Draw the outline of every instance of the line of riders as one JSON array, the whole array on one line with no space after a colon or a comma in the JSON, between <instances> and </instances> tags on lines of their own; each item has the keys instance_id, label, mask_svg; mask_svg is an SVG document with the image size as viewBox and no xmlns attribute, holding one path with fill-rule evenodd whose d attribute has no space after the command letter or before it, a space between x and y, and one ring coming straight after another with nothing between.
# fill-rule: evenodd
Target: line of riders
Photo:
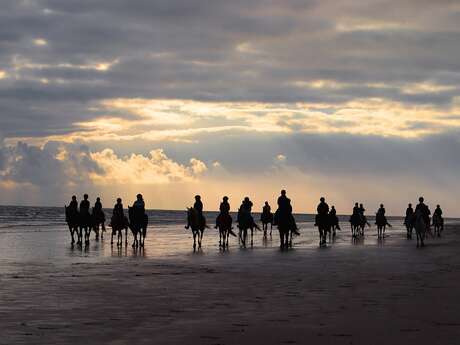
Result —
<instances>
[{"instance_id":1,"label":"line of riders","mask_svg":"<svg viewBox=\"0 0 460 345\"><path fill-rule=\"evenodd\" d=\"M257 224L252 215L253 204L248 197L244 198L238 210L237 219L238 234L233 233L233 220L230 214L230 206L227 196L224 196L219 208L220 211L216 219L215 228L219 230L219 246L224 248L229 246L229 235L237 237L244 248L246 245L249 232L251 247L253 243L254 230L261 230L266 238L269 224L271 237L273 225L278 227L280 238L280 248L284 249L292 246L292 236L300 234L293 213L291 201L286 195L286 191L282 190L277 202L278 207L274 215L268 202L264 204L261 215L262 231ZM99 229L102 228L101 237L105 231L105 216L99 196L90 214L90 204L86 193L78 208L77 198L73 196L69 205L65 207L66 221L74 244L74 234L77 234L77 244L81 245L85 235L85 244L88 244L91 231L95 232L97 241L99 237ZM132 247L144 246L148 223L148 217L145 211L145 205L142 195L138 194L133 206L128 208L128 218L124 214L122 201L119 197L113 209L111 220L109 225L112 229L112 236L111 243L113 243L113 237L118 234L117 245L121 245L124 229L126 244L128 228L132 231L134 239ZM427 232L431 232L430 223L434 228L434 235L440 236L444 226L441 207L437 205L431 224L429 207L424 203L424 198L420 197L419 202L414 211L412 204L408 205L404 222L407 230L407 238L411 240L414 229L417 236L417 246L424 246L425 237ZM320 246L326 245L328 235L330 240L336 236L336 230L341 230L335 207L327 204L323 196L318 204L315 225L318 229L320 238ZM204 230L208 228L203 211L203 204L200 196L196 194L194 206L187 208L187 222L186 229L191 229L193 237L193 248L201 247ZM363 238L366 225L370 227L363 204L355 203L352 214L349 219L353 239ZM391 227L386 218L384 205L382 203L376 214L375 221L378 232L378 238L384 238L386 226Z\"/></svg>"},{"instance_id":2,"label":"line of riders","mask_svg":"<svg viewBox=\"0 0 460 345\"><path fill-rule=\"evenodd\" d=\"M106 220L101 201L98 196L90 214L90 204L87 193L80 203L79 208L76 196L72 196L72 199L69 205L65 207L66 222L68 225L71 236L71 240L72 246L75 242L75 234L77 237L77 244L82 245L84 236L85 245L88 245L91 231L95 231L96 240L99 240L99 232L101 228L101 239L106 231L105 226ZM141 194L138 194L132 207L128 207L128 217L124 215L124 210L121 198L118 198L116 203L113 208L112 216L109 225L112 229L111 242L113 244L114 235L118 235L117 241L117 245L122 245L123 229L125 232L125 243L127 243L128 233L128 227L134 236L133 247L144 246L148 223L148 216L145 211L145 203Z\"/></svg>"}]
</instances>

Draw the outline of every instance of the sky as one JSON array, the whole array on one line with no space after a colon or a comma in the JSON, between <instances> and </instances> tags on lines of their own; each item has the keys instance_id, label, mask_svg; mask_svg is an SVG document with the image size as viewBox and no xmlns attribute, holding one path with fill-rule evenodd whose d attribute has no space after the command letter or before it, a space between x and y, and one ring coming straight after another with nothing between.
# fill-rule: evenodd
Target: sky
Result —
<instances>
[{"instance_id":1,"label":"sky","mask_svg":"<svg viewBox=\"0 0 460 345\"><path fill-rule=\"evenodd\" d=\"M193 195L201 194L206 209L217 210L221 197L228 194L233 211L237 209L243 197L250 196L258 210L267 199L274 208L281 188L286 189L296 212L313 212L321 195L342 214L349 214L355 202L363 202L371 215L383 202L389 214L403 214L408 202L416 203L421 194L432 208L439 202L448 216L459 216L460 114L460 3L455 0L342 0L129 0L3 0L0 12L0 204L64 206L73 194L89 193L91 201L100 195L105 207L111 207L119 195L126 205L133 202L137 193L142 192L149 208L182 210L193 203Z\"/></svg>"}]
</instances>

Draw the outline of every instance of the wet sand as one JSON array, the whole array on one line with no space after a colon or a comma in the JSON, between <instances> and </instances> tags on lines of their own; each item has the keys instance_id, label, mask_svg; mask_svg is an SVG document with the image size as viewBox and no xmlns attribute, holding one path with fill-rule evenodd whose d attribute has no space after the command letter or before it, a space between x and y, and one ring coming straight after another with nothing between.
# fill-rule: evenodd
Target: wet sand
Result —
<instances>
[{"instance_id":1,"label":"wet sand","mask_svg":"<svg viewBox=\"0 0 460 345\"><path fill-rule=\"evenodd\" d=\"M149 258L141 254L125 256L101 257L95 260L13 263L0 275L0 344L284 344L457 344L460 334L460 260L459 256L460 226L448 226L442 239L429 239L426 248L416 249L414 240L408 242L401 236L394 236L374 245L351 244L324 248L295 248L285 253L273 248L240 249L231 247L230 252L209 254L205 252L166 259Z\"/></svg>"}]
</instances>

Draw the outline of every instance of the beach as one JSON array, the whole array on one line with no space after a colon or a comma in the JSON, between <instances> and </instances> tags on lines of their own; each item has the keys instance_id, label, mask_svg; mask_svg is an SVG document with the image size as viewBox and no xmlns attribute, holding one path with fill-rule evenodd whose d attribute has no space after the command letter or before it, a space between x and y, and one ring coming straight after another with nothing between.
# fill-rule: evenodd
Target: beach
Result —
<instances>
[{"instance_id":1,"label":"beach","mask_svg":"<svg viewBox=\"0 0 460 345\"><path fill-rule=\"evenodd\" d=\"M294 248L283 252L277 248L278 238L274 229L273 238L263 242L261 233L257 233L254 247L242 249L233 237L229 251L219 251L214 230L210 230L201 252L193 252L189 234L176 222L169 222L162 234L159 225L151 230L144 251L131 249L130 243L120 249L111 245L107 235L104 241L92 242L88 249L71 248L62 221L51 225L37 223L33 228L41 231L25 231L20 225L0 230L0 328L2 332L0 344L326 344L456 344L460 333L460 303L458 299L458 288L460 280L460 259L457 254L460 241L460 227L457 222L447 222L442 238L428 238L426 248L416 248L414 240L407 240L401 226L395 224L383 241L377 239L375 226L369 230L364 240L354 243L349 240L349 227L343 227L335 242L319 249L312 224L301 223L302 235L294 240Z\"/></svg>"}]
</instances>

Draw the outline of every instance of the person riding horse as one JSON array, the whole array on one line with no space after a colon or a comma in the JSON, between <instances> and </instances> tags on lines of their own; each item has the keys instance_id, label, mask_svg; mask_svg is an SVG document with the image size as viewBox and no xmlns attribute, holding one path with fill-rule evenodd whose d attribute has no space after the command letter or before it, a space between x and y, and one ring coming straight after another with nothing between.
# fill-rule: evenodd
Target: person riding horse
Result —
<instances>
[{"instance_id":1,"label":"person riding horse","mask_svg":"<svg viewBox=\"0 0 460 345\"><path fill-rule=\"evenodd\" d=\"M105 224L104 226L105 218L105 214L104 214L102 205L100 197L97 197L96 201L93 208L93 214L94 220L96 224L102 224L102 230L105 231Z\"/></svg>"},{"instance_id":2,"label":"person riding horse","mask_svg":"<svg viewBox=\"0 0 460 345\"><path fill-rule=\"evenodd\" d=\"M228 217L230 216L229 211L230 213L230 205L228 201L228 197L226 196L224 196L222 201L220 204L219 208L220 212L216 219L216 224L215 228L219 228L217 227L223 222L228 221Z\"/></svg>"},{"instance_id":3,"label":"person riding horse","mask_svg":"<svg viewBox=\"0 0 460 345\"><path fill-rule=\"evenodd\" d=\"M340 230L339 220L337 216L336 210L334 204L333 206L332 204L331 209L329 212L330 225L334 227L339 230Z\"/></svg>"},{"instance_id":4,"label":"person riding horse","mask_svg":"<svg viewBox=\"0 0 460 345\"><path fill-rule=\"evenodd\" d=\"M428 206L424 203L424 198L422 197L419 198L419 203L416 207L415 212L421 212L422 216L423 214L423 219L428 229L430 226L430 217L431 211L430 211Z\"/></svg>"},{"instance_id":5,"label":"person riding horse","mask_svg":"<svg viewBox=\"0 0 460 345\"><path fill-rule=\"evenodd\" d=\"M289 223L292 230L295 234L300 235L298 228L292 213L292 208L291 201L286 195L286 191L282 190L280 195L277 200L278 208L275 213L274 220L274 225L277 225L284 220Z\"/></svg>"},{"instance_id":6,"label":"person riding horse","mask_svg":"<svg viewBox=\"0 0 460 345\"><path fill-rule=\"evenodd\" d=\"M203 204L201 200L201 196L200 195L196 195L195 198L195 202L193 207L196 211L198 215L200 222L200 223L204 228L205 224L205 218L203 214Z\"/></svg>"},{"instance_id":7,"label":"person riding horse","mask_svg":"<svg viewBox=\"0 0 460 345\"><path fill-rule=\"evenodd\" d=\"M325 224L328 222L329 206L325 201L325 197L320 197L320 202L317 207L317 214L315 218L315 226L319 226L321 224Z\"/></svg>"},{"instance_id":8,"label":"person riding horse","mask_svg":"<svg viewBox=\"0 0 460 345\"><path fill-rule=\"evenodd\" d=\"M440 205L437 205L435 210L433 214L433 227L435 224L435 217L438 218L438 219L440 223L440 227L441 231L443 230L444 222L444 220L442 216L443 213L441 207L440 209Z\"/></svg>"}]
</instances>

